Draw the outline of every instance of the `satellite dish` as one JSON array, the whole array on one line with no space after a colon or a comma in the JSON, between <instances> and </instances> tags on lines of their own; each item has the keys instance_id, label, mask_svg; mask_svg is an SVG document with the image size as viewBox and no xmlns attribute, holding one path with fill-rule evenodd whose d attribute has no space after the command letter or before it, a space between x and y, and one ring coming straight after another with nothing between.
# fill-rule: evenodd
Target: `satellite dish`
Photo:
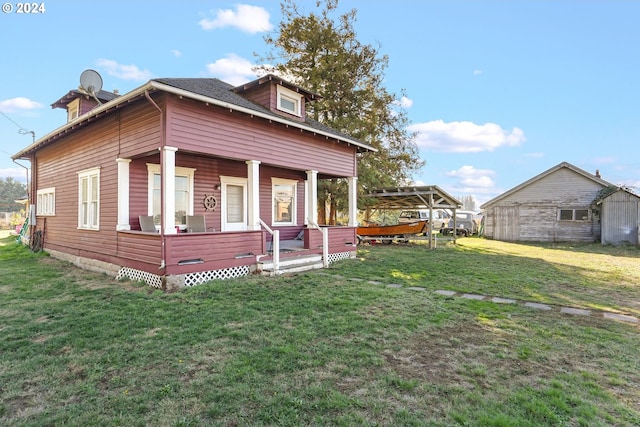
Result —
<instances>
[{"instance_id":1,"label":"satellite dish","mask_svg":"<svg viewBox=\"0 0 640 427\"><path fill-rule=\"evenodd\" d=\"M102 89L103 81L99 73L92 69L88 69L83 71L80 77L80 84L82 89L86 92L95 97L96 97L97 93Z\"/></svg>"}]
</instances>

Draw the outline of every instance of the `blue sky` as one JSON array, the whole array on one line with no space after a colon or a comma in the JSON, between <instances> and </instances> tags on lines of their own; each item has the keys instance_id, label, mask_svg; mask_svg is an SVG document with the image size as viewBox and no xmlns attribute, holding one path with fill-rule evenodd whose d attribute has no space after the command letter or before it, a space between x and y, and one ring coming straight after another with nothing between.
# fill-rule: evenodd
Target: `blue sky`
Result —
<instances>
[{"instance_id":1,"label":"blue sky","mask_svg":"<svg viewBox=\"0 0 640 427\"><path fill-rule=\"evenodd\" d=\"M340 10L357 9L356 32L361 43L380 44L380 52L389 56L385 85L394 94L406 90L406 99L402 99L426 165L414 178L417 184L437 185L456 197L473 196L480 204L565 160L592 173L599 169L603 178L614 184L640 187L640 1L500 1L340 0ZM65 112L49 105L79 85L79 77L84 69L94 69L102 75L105 90L118 89L122 94L158 77L216 77L236 85L256 78L250 69L258 61L254 54L268 52L262 37L280 23L279 1L96 1L45 1L43 14L16 14L17 1L8 3L15 11L0 14L1 60L0 83L0 176L25 180L25 170L11 161L10 156L31 143L31 135L20 130L33 131L38 139L66 122ZM305 11L315 10L315 1L300 0L296 3Z\"/></svg>"}]
</instances>

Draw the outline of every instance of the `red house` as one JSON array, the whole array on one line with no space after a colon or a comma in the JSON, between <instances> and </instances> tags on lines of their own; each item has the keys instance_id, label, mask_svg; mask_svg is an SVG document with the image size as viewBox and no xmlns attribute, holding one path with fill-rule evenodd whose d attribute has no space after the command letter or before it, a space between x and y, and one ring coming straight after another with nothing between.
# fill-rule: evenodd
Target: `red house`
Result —
<instances>
[{"instance_id":1,"label":"red house","mask_svg":"<svg viewBox=\"0 0 640 427\"><path fill-rule=\"evenodd\" d=\"M53 256L72 261L79 266L137 280L165 290L173 290L214 279L236 277L256 272L282 273L296 265L298 269L325 267L334 261L354 256L356 248L356 199L358 154L375 150L364 143L306 117L305 104L320 97L273 75L268 75L236 88L217 79L193 78L155 79L122 96L101 91L95 99L80 91L71 91L51 106L68 109L68 122L14 155L13 159L25 159L31 161L31 199L35 205L35 218L31 231L41 237L43 248ZM349 187L349 225L320 228L317 223L317 180L345 177Z\"/></svg>"}]
</instances>

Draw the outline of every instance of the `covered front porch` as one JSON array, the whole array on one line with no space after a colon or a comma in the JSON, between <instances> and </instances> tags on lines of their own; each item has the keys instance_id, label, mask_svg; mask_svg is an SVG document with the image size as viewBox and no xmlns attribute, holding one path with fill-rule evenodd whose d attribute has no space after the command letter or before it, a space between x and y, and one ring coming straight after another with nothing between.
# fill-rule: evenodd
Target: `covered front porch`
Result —
<instances>
[{"instance_id":1,"label":"covered front porch","mask_svg":"<svg viewBox=\"0 0 640 427\"><path fill-rule=\"evenodd\" d=\"M252 231L184 233L165 234L128 230L118 232L119 250L118 263L121 267L117 277L144 281L151 286L165 290L175 290L185 286L192 286L212 280L239 277L254 273L265 273L264 264L268 263L268 274L282 274L287 272L287 263L303 256L316 255L321 263L321 267L327 267L334 261L354 257L356 249L356 229L352 227L333 227L304 228L301 240L280 240L277 232L271 239L268 231L264 229Z\"/></svg>"}]
</instances>

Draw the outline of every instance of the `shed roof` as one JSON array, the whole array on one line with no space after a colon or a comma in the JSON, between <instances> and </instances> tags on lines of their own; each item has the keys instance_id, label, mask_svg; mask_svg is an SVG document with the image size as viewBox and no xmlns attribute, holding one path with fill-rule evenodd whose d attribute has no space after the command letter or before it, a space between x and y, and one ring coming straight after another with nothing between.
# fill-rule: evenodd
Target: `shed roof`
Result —
<instances>
[{"instance_id":1,"label":"shed roof","mask_svg":"<svg viewBox=\"0 0 640 427\"><path fill-rule=\"evenodd\" d=\"M214 78L162 78L151 80L144 85L111 100L97 107L60 127L46 135L12 156L13 160L26 157L30 153L52 142L62 135L70 131L86 125L100 116L107 114L137 98L143 97L149 93L159 91L219 106L272 121L284 124L290 127L310 132L354 146L358 152L377 151L374 147L348 135L309 118L302 122L279 115L260 105L252 102L234 92L234 86Z\"/></svg>"},{"instance_id":2,"label":"shed roof","mask_svg":"<svg viewBox=\"0 0 640 427\"><path fill-rule=\"evenodd\" d=\"M417 186L395 187L386 188L375 190L365 195L365 197L376 199L376 204L372 207L384 209L426 209L430 208L457 209L461 208L463 204L440 188L434 185L427 186Z\"/></svg>"},{"instance_id":3,"label":"shed roof","mask_svg":"<svg viewBox=\"0 0 640 427\"><path fill-rule=\"evenodd\" d=\"M598 205L603 203L605 199L606 199L612 196L617 193L622 192L627 194L637 199L640 199L640 195L639 195L634 192L629 188L627 187L621 186L616 188L615 188L598 198L596 202Z\"/></svg>"},{"instance_id":4,"label":"shed roof","mask_svg":"<svg viewBox=\"0 0 640 427\"><path fill-rule=\"evenodd\" d=\"M565 168L572 171L577 174L595 182L603 186L604 187L613 185L612 184L590 173L567 162L562 162L557 165L541 173L513 188L505 192L481 205L481 209L485 209L503 199L538 181L556 172L561 169Z\"/></svg>"}]
</instances>

